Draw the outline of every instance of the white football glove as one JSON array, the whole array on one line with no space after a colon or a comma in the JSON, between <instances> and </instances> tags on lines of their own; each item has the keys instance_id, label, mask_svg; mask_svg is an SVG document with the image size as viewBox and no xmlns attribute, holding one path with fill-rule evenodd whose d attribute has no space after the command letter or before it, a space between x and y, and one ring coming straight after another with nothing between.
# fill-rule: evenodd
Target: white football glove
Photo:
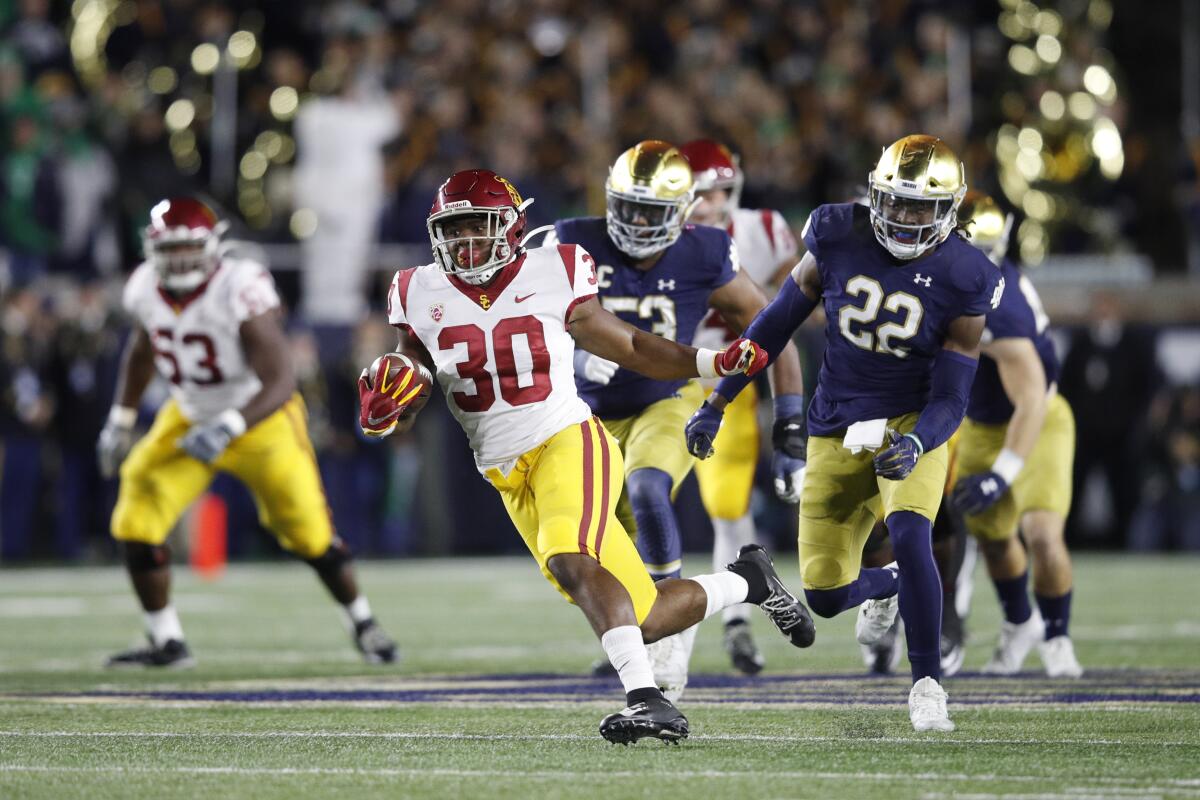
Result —
<instances>
[{"instance_id":1,"label":"white football glove","mask_svg":"<svg viewBox=\"0 0 1200 800\"><path fill-rule=\"evenodd\" d=\"M607 385L620 367L617 363L592 354L582 350L577 349L574 356L576 373L581 374L588 380L601 385Z\"/></svg>"},{"instance_id":2,"label":"white football glove","mask_svg":"<svg viewBox=\"0 0 1200 800\"><path fill-rule=\"evenodd\" d=\"M135 439L134 429L137 413L135 409L118 406L113 406L97 441L97 455L100 473L106 479L116 476L120 466L131 449Z\"/></svg>"}]
</instances>

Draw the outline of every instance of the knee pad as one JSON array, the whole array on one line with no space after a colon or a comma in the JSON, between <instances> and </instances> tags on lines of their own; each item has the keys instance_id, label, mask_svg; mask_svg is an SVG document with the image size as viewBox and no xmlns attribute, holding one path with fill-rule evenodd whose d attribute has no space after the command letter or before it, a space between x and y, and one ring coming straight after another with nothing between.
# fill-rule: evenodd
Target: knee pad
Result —
<instances>
[{"instance_id":1,"label":"knee pad","mask_svg":"<svg viewBox=\"0 0 1200 800\"><path fill-rule=\"evenodd\" d=\"M845 609L847 598L850 592L850 586L843 586L832 589L805 589L805 597L812 612L824 618L830 618L838 614Z\"/></svg>"},{"instance_id":2,"label":"knee pad","mask_svg":"<svg viewBox=\"0 0 1200 800\"><path fill-rule=\"evenodd\" d=\"M626 481L626 487L631 505L637 510L663 504L670 505L671 499L672 479L667 473L658 469L645 468L636 470L629 475Z\"/></svg>"},{"instance_id":3,"label":"knee pad","mask_svg":"<svg viewBox=\"0 0 1200 800\"><path fill-rule=\"evenodd\" d=\"M335 539L323 555L304 560L321 576L337 574L344 566L352 560L352 553L346 544L339 539Z\"/></svg>"},{"instance_id":4,"label":"knee pad","mask_svg":"<svg viewBox=\"0 0 1200 800\"><path fill-rule=\"evenodd\" d=\"M843 566L839 558L827 556L815 556L802 565L802 578L804 583L816 587L832 587L843 581Z\"/></svg>"},{"instance_id":5,"label":"knee pad","mask_svg":"<svg viewBox=\"0 0 1200 800\"><path fill-rule=\"evenodd\" d=\"M124 547L124 559L128 570L132 573L148 572L168 566L170 561L170 549L164 545L152 545L139 542L125 542Z\"/></svg>"}]
</instances>

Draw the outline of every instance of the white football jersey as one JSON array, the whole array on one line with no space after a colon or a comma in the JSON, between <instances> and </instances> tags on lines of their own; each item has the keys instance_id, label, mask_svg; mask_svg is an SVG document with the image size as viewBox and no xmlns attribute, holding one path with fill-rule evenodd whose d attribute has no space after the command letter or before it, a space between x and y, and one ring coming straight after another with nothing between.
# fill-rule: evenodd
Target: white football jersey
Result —
<instances>
[{"instance_id":1,"label":"white football jersey","mask_svg":"<svg viewBox=\"0 0 1200 800\"><path fill-rule=\"evenodd\" d=\"M728 231L734 240L743 270L758 285L771 293L770 281L781 264L796 257L798 245L786 221L778 211L769 209L758 210L737 208L732 211ZM720 349L731 343L740 332L731 331L717 312L711 310L700 324L693 342L696 347Z\"/></svg>"},{"instance_id":2,"label":"white football jersey","mask_svg":"<svg viewBox=\"0 0 1200 800\"><path fill-rule=\"evenodd\" d=\"M577 394L573 366L574 342L565 324L574 306L598 293L592 257L576 244L529 249L519 260L503 268L488 286L474 286L444 273L434 264L398 271L388 294L388 321L416 336L433 358L436 378L446 396L448 406L468 436L480 472L499 466L507 474L515 460L570 425L582 423L592 412Z\"/></svg>"},{"instance_id":3,"label":"white football jersey","mask_svg":"<svg viewBox=\"0 0 1200 800\"><path fill-rule=\"evenodd\" d=\"M161 289L153 264L144 261L130 276L123 293L123 306L147 332L154 350L157 371L170 385L170 390L185 417L194 422L207 420L230 408L241 409L261 388L261 382L246 360L240 336L240 324L279 306L280 302L270 272L257 261L240 258L223 258L218 268L202 288L182 298L174 298Z\"/></svg>"}]
</instances>

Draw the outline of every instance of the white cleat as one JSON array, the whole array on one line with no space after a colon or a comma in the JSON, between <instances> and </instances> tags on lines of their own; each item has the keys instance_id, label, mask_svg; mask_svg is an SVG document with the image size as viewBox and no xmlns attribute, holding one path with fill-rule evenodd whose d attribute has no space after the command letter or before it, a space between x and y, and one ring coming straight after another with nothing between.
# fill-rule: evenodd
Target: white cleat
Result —
<instances>
[{"instance_id":1,"label":"white cleat","mask_svg":"<svg viewBox=\"0 0 1200 800\"><path fill-rule=\"evenodd\" d=\"M892 626L897 616L899 599L898 594L884 599L868 600L860 605L856 622L855 632L858 643L862 645L870 645L874 644L884 637Z\"/></svg>"},{"instance_id":2,"label":"white cleat","mask_svg":"<svg viewBox=\"0 0 1200 800\"><path fill-rule=\"evenodd\" d=\"M656 683L667 699L672 703L677 703L682 696L687 683L690 658L698 626L693 626L680 633L665 637L646 646Z\"/></svg>"},{"instance_id":3,"label":"white cleat","mask_svg":"<svg viewBox=\"0 0 1200 800\"><path fill-rule=\"evenodd\" d=\"M1016 624L1005 621L1002 624L999 642L991 658L982 668L982 673L997 675L1013 675L1019 672L1027 656L1032 648L1044 639L1044 622L1039 612L1035 608L1029 619L1025 623Z\"/></svg>"},{"instance_id":4,"label":"white cleat","mask_svg":"<svg viewBox=\"0 0 1200 800\"><path fill-rule=\"evenodd\" d=\"M916 682L910 691L909 702L910 720L915 731L922 732L931 730L949 732L955 730L955 725L948 715L947 706L947 693L935 679L927 676Z\"/></svg>"},{"instance_id":5,"label":"white cleat","mask_svg":"<svg viewBox=\"0 0 1200 800\"><path fill-rule=\"evenodd\" d=\"M1048 677L1059 677L1078 678L1082 677L1084 671L1076 658L1072 642L1068 636L1063 635L1046 640L1039 645L1039 653Z\"/></svg>"}]
</instances>

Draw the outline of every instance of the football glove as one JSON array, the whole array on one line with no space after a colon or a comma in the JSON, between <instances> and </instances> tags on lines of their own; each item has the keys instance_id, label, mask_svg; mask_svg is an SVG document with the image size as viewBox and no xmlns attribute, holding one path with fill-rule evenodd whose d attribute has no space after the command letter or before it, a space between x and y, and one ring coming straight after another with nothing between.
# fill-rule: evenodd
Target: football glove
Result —
<instances>
[{"instance_id":1,"label":"football glove","mask_svg":"<svg viewBox=\"0 0 1200 800\"><path fill-rule=\"evenodd\" d=\"M600 357L583 350L576 349L574 357L575 372L590 381L600 385L607 385L620 367L617 363Z\"/></svg>"},{"instance_id":2,"label":"football glove","mask_svg":"<svg viewBox=\"0 0 1200 800\"><path fill-rule=\"evenodd\" d=\"M873 462L875 471L878 476L891 480L902 480L908 476L915 467L918 459L922 453L922 447L917 437L910 433L902 435L889 429L887 441L889 445L886 449L876 455Z\"/></svg>"},{"instance_id":3,"label":"football glove","mask_svg":"<svg viewBox=\"0 0 1200 800\"><path fill-rule=\"evenodd\" d=\"M364 368L358 380L358 388L360 403L360 428L364 435L374 438L386 437L393 432L408 403L402 401L412 380L404 380L400 374L386 392L377 391L374 387L388 385L385 379L390 365L388 359L378 359L377 375L368 376L368 368ZM414 394L410 392L408 399Z\"/></svg>"},{"instance_id":4,"label":"football glove","mask_svg":"<svg viewBox=\"0 0 1200 800\"><path fill-rule=\"evenodd\" d=\"M246 431L246 423L241 414L235 409L228 409L212 420L192 426L179 441L179 446L191 456L205 463L211 463L216 460L232 441Z\"/></svg>"},{"instance_id":5,"label":"football glove","mask_svg":"<svg viewBox=\"0 0 1200 800\"><path fill-rule=\"evenodd\" d=\"M777 418L773 424L772 439L774 450L772 461L772 471L777 496L783 501L789 503L799 503L806 463L807 440L808 436L805 415L800 415Z\"/></svg>"},{"instance_id":6,"label":"football glove","mask_svg":"<svg viewBox=\"0 0 1200 800\"><path fill-rule=\"evenodd\" d=\"M715 364L717 376L722 377L734 374L744 374L748 377L754 376L768 365L769 357L765 349L750 339L738 338L726 348L718 352Z\"/></svg>"},{"instance_id":7,"label":"football glove","mask_svg":"<svg viewBox=\"0 0 1200 800\"><path fill-rule=\"evenodd\" d=\"M951 495L951 503L964 514L975 515L984 512L998 501L1009 490L1009 485L1003 477L994 471L988 471L959 479Z\"/></svg>"},{"instance_id":8,"label":"football glove","mask_svg":"<svg viewBox=\"0 0 1200 800\"><path fill-rule=\"evenodd\" d=\"M120 466L131 449L135 439L134 428L137 414L136 409L114 406L97 440L97 455L100 473L105 478L115 477Z\"/></svg>"},{"instance_id":9,"label":"football glove","mask_svg":"<svg viewBox=\"0 0 1200 800\"><path fill-rule=\"evenodd\" d=\"M685 435L689 452L694 456L703 460L708 458L714 453L713 442L721 426L723 412L717 409L706 400L696 412L691 417L685 427Z\"/></svg>"}]
</instances>

